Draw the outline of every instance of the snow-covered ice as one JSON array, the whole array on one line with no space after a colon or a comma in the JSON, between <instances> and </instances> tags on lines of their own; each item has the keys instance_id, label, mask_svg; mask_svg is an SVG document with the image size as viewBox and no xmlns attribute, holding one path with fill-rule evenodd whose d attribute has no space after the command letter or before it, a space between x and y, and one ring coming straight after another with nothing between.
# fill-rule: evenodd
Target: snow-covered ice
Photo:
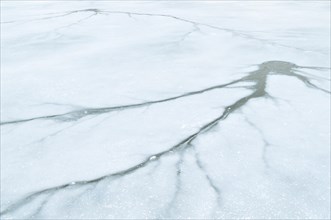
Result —
<instances>
[{"instance_id":1,"label":"snow-covered ice","mask_svg":"<svg viewBox=\"0 0 331 220\"><path fill-rule=\"evenodd\" d=\"M330 219L330 16L330 1L1 1L1 219L198 219Z\"/></svg>"}]
</instances>

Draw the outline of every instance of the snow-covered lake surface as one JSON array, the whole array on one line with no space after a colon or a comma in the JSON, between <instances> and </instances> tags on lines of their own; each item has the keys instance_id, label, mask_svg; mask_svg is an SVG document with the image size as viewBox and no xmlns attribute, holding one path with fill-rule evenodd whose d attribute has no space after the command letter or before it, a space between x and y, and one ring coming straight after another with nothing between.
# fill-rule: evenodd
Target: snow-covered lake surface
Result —
<instances>
[{"instance_id":1,"label":"snow-covered lake surface","mask_svg":"<svg viewBox=\"0 0 331 220\"><path fill-rule=\"evenodd\" d=\"M189 219L236 219L241 218L264 219L330 219L330 2L322 1L118 1L1 1L1 219L8 219Z\"/></svg>"}]
</instances>

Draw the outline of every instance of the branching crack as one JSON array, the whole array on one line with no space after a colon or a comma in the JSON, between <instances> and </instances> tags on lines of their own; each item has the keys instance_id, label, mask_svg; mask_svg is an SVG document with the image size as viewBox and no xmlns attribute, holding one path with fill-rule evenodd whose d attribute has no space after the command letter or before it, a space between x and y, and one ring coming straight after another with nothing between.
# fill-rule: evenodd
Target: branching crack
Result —
<instances>
[{"instance_id":1,"label":"branching crack","mask_svg":"<svg viewBox=\"0 0 331 220\"><path fill-rule=\"evenodd\" d=\"M24 122L39 119L48 119L71 118L78 119L88 115L100 114L116 110L122 110L155 104L169 101L185 97L199 94L216 89L223 88L229 85L240 83L245 83L249 82L255 84L251 87L252 93L239 99L232 104L226 106L224 111L217 117L205 124L195 132L184 138L178 143L166 150L153 155L148 156L145 160L136 165L115 173L111 173L91 180L84 180L52 187L35 192L32 193L18 200L6 208L1 212L1 216L11 213L23 207L28 203L33 201L46 194L50 195L65 189L74 188L85 186L93 185L101 181L106 179L110 180L128 175L140 169L145 167L151 163L159 160L166 155L174 153L181 153L185 150L192 147L192 143L200 136L209 131L234 112L241 109L247 103L251 100L259 98L269 98L266 88L267 79L270 74L284 75L294 77L303 82L309 87L313 89L323 90L311 83L308 77L300 75L296 72L297 69L306 68L315 69L319 67L301 67L289 62L281 61L269 61L258 65L258 69L241 78L225 84L219 85L205 89L191 92L178 96L161 100L130 105L104 108L94 109L86 109L72 112L60 115L47 116L19 121L5 122L2 124L10 124ZM213 189L219 196L220 192L213 182L209 175L206 178ZM197 163L200 169L205 170L202 164L197 157ZM331 92L325 91L329 94Z\"/></svg>"},{"instance_id":2,"label":"branching crack","mask_svg":"<svg viewBox=\"0 0 331 220\"><path fill-rule=\"evenodd\" d=\"M166 215L169 215L171 211L176 203L178 197L182 189L182 165L184 161L183 162L184 151L181 151L179 155L179 158L176 164L175 163L176 171L176 177L175 190L174 194L172 198L168 204L168 205L165 211Z\"/></svg>"},{"instance_id":3,"label":"branching crack","mask_svg":"<svg viewBox=\"0 0 331 220\"><path fill-rule=\"evenodd\" d=\"M261 79L258 78L262 76L264 81L267 75L283 75L295 77L307 85L308 87L319 90L328 94L331 92L317 86L311 82L309 77L299 74L295 69L305 68L314 69L318 69L321 67L301 67L296 65L292 63L281 61L269 61L259 65L260 69L256 71L250 72L248 75L236 80L234 80L228 83L213 86L200 90L193 91L185 93L181 95L175 96L168 98L158 100L126 105L109 107L93 108L86 108L69 112L68 113L51 115L18 120L1 122L0 125L16 124L21 123L37 120L41 120L50 119L62 121L75 121L87 116L92 115L96 115L108 113L114 111L121 111L129 109L144 107L149 106L155 104L167 102L172 101L183 98L200 94L214 90L218 89L227 88L233 88L228 86L238 84L244 82L255 82ZM280 63L284 63L290 67L290 69L282 69L282 65L276 66ZM245 87L249 89L255 90L257 85ZM261 92L265 95L271 97L262 89L255 92ZM258 86L265 86L265 82L264 84L258 84ZM265 74L259 73L264 69ZM254 97L258 94L256 93L253 95ZM230 112L231 108L226 110Z\"/></svg>"},{"instance_id":4,"label":"branching crack","mask_svg":"<svg viewBox=\"0 0 331 220\"><path fill-rule=\"evenodd\" d=\"M102 114L114 111L120 111L128 109L138 108L148 106L155 104L160 103L171 101L182 98L195 95L200 94L217 89L225 88L230 85L240 82L238 79L229 83L214 86L204 89L190 92L180 95L164 99L152 101L149 101L141 103L126 105L110 107L96 108L87 108L79 110L75 110L67 113L61 114L51 115L32 118L12 121L2 122L1 125L22 123L26 122L43 119L53 119L63 121L74 121L90 115Z\"/></svg>"},{"instance_id":5,"label":"branching crack","mask_svg":"<svg viewBox=\"0 0 331 220\"><path fill-rule=\"evenodd\" d=\"M252 122L245 116L245 121L259 133L263 142L262 155L261 157L265 167L268 169L270 168L270 165L267 159L267 151L268 149L271 145L267 140L262 130Z\"/></svg>"},{"instance_id":6,"label":"branching crack","mask_svg":"<svg viewBox=\"0 0 331 220\"><path fill-rule=\"evenodd\" d=\"M216 201L217 207L215 208L219 208L221 206L222 202L222 197L221 190L218 188L216 183L214 183L214 182L208 173L202 162L198 153L196 149L194 148L195 153L194 157L195 156L196 163L198 167L204 175L209 185L212 189L214 192L216 196Z\"/></svg>"},{"instance_id":7,"label":"branching crack","mask_svg":"<svg viewBox=\"0 0 331 220\"><path fill-rule=\"evenodd\" d=\"M192 30L189 31L182 35L180 39L175 43L180 44L184 41L191 35L196 32L200 32L200 28L198 27L199 26L194 24Z\"/></svg>"},{"instance_id":8,"label":"branching crack","mask_svg":"<svg viewBox=\"0 0 331 220\"><path fill-rule=\"evenodd\" d=\"M97 15L121 14L125 14L131 18L134 16L144 16L159 17L163 17L173 19L194 25L194 27L204 27L221 31L227 32L232 34L235 36L241 37L246 39L258 41L264 44L281 47L288 48L300 51L308 52L312 52L321 54L325 54L324 52L316 51L309 50L284 44L279 43L269 40L255 37L254 35L249 34L244 31L216 26L187 19L172 15L165 14L149 13L143 13L124 11L114 11L95 9L84 9L80 10L76 10L70 11L63 13L54 13L49 16L38 18L22 20L16 20L1 22L1 24L7 24L21 22L29 22L46 20L58 18L67 16L72 15L78 13L92 13L92 15L87 18ZM74 22L71 26L81 22ZM190 35L191 33L187 34ZM184 37L185 38L188 36Z\"/></svg>"}]
</instances>

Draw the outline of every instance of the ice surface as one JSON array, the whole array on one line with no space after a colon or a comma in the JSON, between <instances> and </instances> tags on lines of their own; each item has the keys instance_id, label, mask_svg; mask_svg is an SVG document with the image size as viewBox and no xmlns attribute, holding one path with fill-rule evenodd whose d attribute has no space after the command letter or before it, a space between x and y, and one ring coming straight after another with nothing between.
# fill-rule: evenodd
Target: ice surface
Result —
<instances>
[{"instance_id":1,"label":"ice surface","mask_svg":"<svg viewBox=\"0 0 331 220\"><path fill-rule=\"evenodd\" d=\"M330 219L330 2L310 1L122 1L2 1L1 9L1 219L191 219Z\"/></svg>"}]
</instances>

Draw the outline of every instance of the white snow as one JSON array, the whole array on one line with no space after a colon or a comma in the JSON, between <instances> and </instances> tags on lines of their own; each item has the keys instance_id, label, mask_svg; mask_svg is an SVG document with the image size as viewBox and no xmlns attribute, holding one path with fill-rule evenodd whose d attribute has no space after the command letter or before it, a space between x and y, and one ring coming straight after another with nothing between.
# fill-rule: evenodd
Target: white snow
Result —
<instances>
[{"instance_id":1,"label":"white snow","mask_svg":"<svg viewBox=\"0 0 331 220\"><path fill-rule=\"evenodd\" d=\"M313 1L72 1L3 1L1 5L1 219L157 219L161 218L182 219L236 219L240 218L263 219L330 219L330 2ZM250 97L256 91L263 91L267 94ZM265 88L259 87L266 73Z\"/></svg>"}]
</instances>

